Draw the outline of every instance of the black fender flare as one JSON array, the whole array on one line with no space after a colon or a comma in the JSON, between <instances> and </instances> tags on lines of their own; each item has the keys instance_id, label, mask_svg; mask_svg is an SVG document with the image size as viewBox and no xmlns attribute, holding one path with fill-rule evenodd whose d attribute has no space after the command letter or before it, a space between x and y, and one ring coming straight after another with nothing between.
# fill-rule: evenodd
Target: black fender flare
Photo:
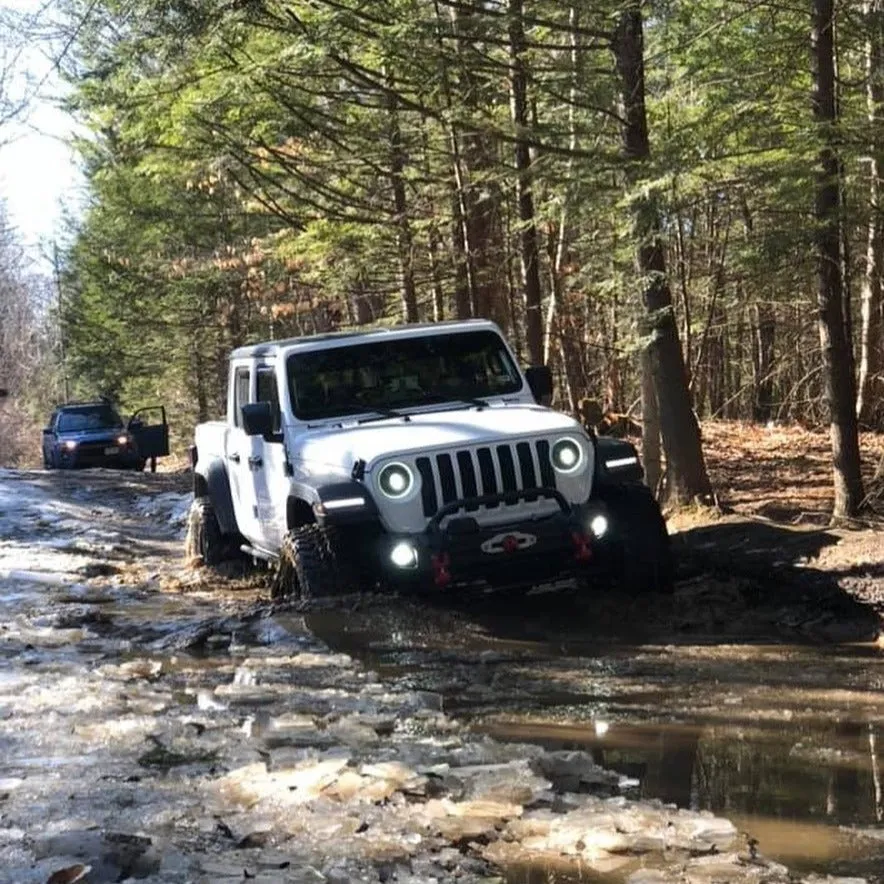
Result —
<instances>
[{"instance_id":1,"label":"black fender flare","mask_svg":"<svg viewBox=\"0 0 884 884\"><path fill-rule=\"evenodd\" d=\"M596 436L594 441L595 449L595 458L593 488L600 489L606 486L640 483L644 477L644 472L635 446L624 440L601 436Z\"/></svg>"},{"instance_id":2,"label":"black fender flare","mask_svg":"<svg viewBox=\"0 0 884 884\"><path fill-rule=\"evenodd\" d=\"M322 525L340 525L369 522L378 520L379 516L376 504L365 484L355 481L342 481L337 477L330 477L330 481L325 481L314 485L293 481L287 507L287 528L292 528L310 521L315 521ZM351 506L335 506L336 502L354 501L360 497L364 503Z\"/></svg>"},{"instance_id":3,"label":"black fender flare","mask_svg":"<svg viewBox=\"0 0 884 884\"><path fill-rule=\"evenodd\" d=\"M206 467L198 465L194 475L194 496L208 496L211 502L223 534L236 534L238 531L227 469L223 462L214 458Z\"/></svg>"}]
</instances>

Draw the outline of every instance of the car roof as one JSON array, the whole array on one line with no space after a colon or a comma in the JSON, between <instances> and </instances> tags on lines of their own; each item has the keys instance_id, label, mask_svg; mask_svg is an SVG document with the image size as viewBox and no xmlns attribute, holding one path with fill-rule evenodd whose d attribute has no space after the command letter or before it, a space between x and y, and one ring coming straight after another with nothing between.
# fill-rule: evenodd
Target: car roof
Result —
<instances>
[{"instance_id":1,"label":"car roof","mask_svg":"<svg viewBox=\"0 0 884 884\"><path fill-rule=\"evenodd\" d=\"M97 407L108 408L115 410L113 404L105 401L96 401L92 402L82 402L65 404L56 407L55 412L59 413L71 411L87 410L91 410Z\"/></svg>"},{"instance_id":2,"label":"car roof","mask_svg":"<svg viewBox=\"0 0 884 884\"><path fill-rule=\"evenodd\" d=\"M297 337L249 345L237 348L230 354L230 359L239 359L253 357L270 357L288 349L300 345L308 345L312 348L325 342L331 344L351 339L360 339L366 341L387 337L402 338L422 336L435 332L453 332L486 329L499 331L498 326L490 320L482 319L470 319L468 320L451 320L433 323L418 323L354 330L349 330Z\"/></svg>"}]
</instances>

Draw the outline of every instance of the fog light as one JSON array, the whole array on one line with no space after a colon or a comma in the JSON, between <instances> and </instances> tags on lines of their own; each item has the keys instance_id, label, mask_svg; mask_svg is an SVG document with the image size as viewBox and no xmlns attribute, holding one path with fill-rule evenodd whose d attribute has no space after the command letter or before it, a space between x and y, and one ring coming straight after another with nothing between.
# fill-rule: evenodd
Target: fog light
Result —
<instances>
[{"instance_id":1,"label":"fog light","mask_svg":"<svg viewBox=\"0 0 884 884\"><path fill-rule=\"evenodd\" d=\"M607 533L609 525L608 519L603 515L600 514L593 517L589 524L590 531L598 540Z\"/></svg>"},{"instance_id":2,"label":"fog light","mask_svg":"<svg viewBox=\"0 0 884 884\"><path fill-rule=\"evenodd\" d=\"M411 543L405 542L398 542L392 549L390 555L391 562L397 567L403 569L416 568L418 563L418 554L416 549Z\"/></svg>"}]
</instances>

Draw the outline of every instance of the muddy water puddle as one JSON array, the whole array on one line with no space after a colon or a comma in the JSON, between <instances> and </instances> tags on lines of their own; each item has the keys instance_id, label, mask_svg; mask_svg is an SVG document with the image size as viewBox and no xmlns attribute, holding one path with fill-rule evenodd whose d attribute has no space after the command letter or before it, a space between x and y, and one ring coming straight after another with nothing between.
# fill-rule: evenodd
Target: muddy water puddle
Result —
<instances>
[{"instance_id":1,"label":"muddy water puddle","mask_svg":"<svg viewBox=\"0 0 884 884\"><path fill-rule=\"evenodd\" d=\"M395 609L309 614L308 627L335 649L351 653L382 674L415 689L441 693L445 711L500 740L538 743L550 749L577 749L589 752L597 763L636 780L635 797L655 798L695 810L707 810L731 818L763 856L781 861L797 871L884 878L884 658L877 647L866 645L832 647L782 644L716 643L714 637L666 640L651 644L613 640L594 632L591 622L536 620L520 625L507 617L404 606ZM544 866L511 869L511 882L598 880L598 875L576 879Z\"/></svg>"}]
</instances>

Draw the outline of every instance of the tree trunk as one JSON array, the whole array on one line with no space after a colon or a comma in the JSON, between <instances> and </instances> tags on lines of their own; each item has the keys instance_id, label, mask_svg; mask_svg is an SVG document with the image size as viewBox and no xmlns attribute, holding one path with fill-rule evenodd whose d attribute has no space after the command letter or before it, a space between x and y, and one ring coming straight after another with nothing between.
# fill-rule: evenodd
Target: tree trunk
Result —
<instances>
[{"instance_id":1,"label":"tree trunk","mask_svg":"<svg viewBox=\"0 0 884 884\"><path fill-rule=\"evenodd\" d=\"M868 35L866 48L870 167L869 197L870 211L867 240L866 265L861 294L861 330L857 412L860 422L873 426L880 422L884 408L884 309L882 294L882 279L884 275L884 227L882 215L880 176L884 167L884 155L877 139L877 129L881 119L881 110L884 105L884 0L866 0L864 5Z\"/></svg>"},{"instance_id":2,"label":"tree trunk","mask_svg":"<svg viewBox=\"0 0 884 884\"><path fill-rule=\"evenodd\" d=\"M569 146L571 152L568 158L558 227L551 250L550 261L550 293L544 330L543 363L549 362L557 310L561 310L564 293L563 283L569 214L572 197L574 157L578 144L576 116L580 67L579 45L577 33L578 15L576 7L572 5L569 10L569 44L570 78L568 114Z\"/></svg>"},{"instance_id":3,"label":"tree trunk","mask_svg":"<svg viewBox=\"0 0 884 884\"><path fill-rule=\"evenodd\" d=\"M857 515L863 497L857 425L855 381L852 370L851 346L844 320L844 297L840 264L841 231L839 169L836 141L837 116L835 94L834 0L814 0L814 24L812 38L814 65L813 109L820 140L815 198L819 328L824 367L825 396L829 412L834 474L834 517L841 518Z\"/></svg>"},{"instance_id":4,"label":"tree trunk","mask_svg":"<svg viewBox=\"0 0 884 884\"><path fill-rule=\"evenodd\" d=\"M452 251L454 267L455 295L455 315L458 320L471 318L471 277L465 232L463 192L462 182L457 172L460 161L455 153L453 159L455 174L451 189L452 212L451 231ZM456 135L452 130L451 138L456 143Z\"/></svg>"},{"instance_id":5,"label":"tree trunk","mask_svg":"<svg viewBox=\"0 0 884 884\"><path fill-rule=\"evenodd\" d=\"M451 168L451 249L455 286L454 297L455 317L460 320L471 318L471 294L475 286L472 265L469 255L469 244L467 226L466 188L460 146L460 136L454 123L450 121L448 128ZM434 5L437 29L437 47L440 61L439 77L448 114L452 115L453 101L451 79L443 37L444 22L439 6L439 1L435 0Z\"/></svg>"},{"instance_id":6,"label":"tree trunk","mask_svg":"<svg viewBox=\"0 0 884 884\"><path fill-rule=\"evenodd\" d=\"M773 370L776 329L775 315L771 304L764 302L756 302L753 309L753 344L752 348L754 377L753 416L755 421L765 423L771 420L773 412Z\"/></svg>"},{"instance_id":7,"label":"tree trunk","mask_svg":"<svg viewBox=\"0 0 884 884\"><path fill-rule=\"evenodd\" d=\"M660 437L661 431L659 410L654 380L654 369L650 346L645 346L641 352L640 367L642 423L642 454L647 484L656 496L661 493L662 464L661 459Z\"/></svg>"},{"instance_id":8,"label":"tree trunk","mask_svg":"<svg viewBox=\"0 0 884 884\"><path fill-rule=\"evenodd\" d=\"M460 160L459 172L462 177L459 186L468 262L472 315L493 319L505 332L509 330L509 316L504 288L500 284L503 274L503 248L500 217L501 197L500 189L495 180L497 161L494 142L484 133L473 127L465 127L457 135ZM471 0L449 9L452 32L454 36L459 67L459 75L454 85L468 108L481 105L487 86L470 51L473 46L473 35L482 22L476 13L482 11L478 0Z\"/></svg>"},{"instance_id":9,"label":"tree trunk","mask_svg":"<svg viewBox=\"0 0 884 884\"><path fill-rule=\"evenodd\" d=\"M519 222L520 261L525 297L526 327L526 341L530 363L540 365L543 361L543 325L541 311L541 285L539 267L538 239L532 189L533 177L529 144L522 137L528 128L527 74L524 61L526 46L523 21L523 0L508 0L508 12L510 68L511 116L515 132L514 158L517 176L516 182Z\"/></svg>"},{"instance_id":10,"label":"tree trunk","mask_svg":"<svg viewBox=\"0 0 884 884\"><path fill-rule=\"evenodd\" d=\"M659 215L652 192L646 190L633 198L634 234L637 250L637 265L643 280L643 302L651 338L648 347L660 416L660 426L667 467L667 497L675 502L691 502L697 499L710 500L711 490L702 450L698 422L692 409L686 374L666 271ZM627 163L627 178L633 189L650 158L650 144L646 117L643 47L643 23L640 0L632 0L620 15L613 39L612 47L621 81L623 109L623 137Z\"/></svg>"},{"instance_id":11,"label":"tree trunk","mask_svg":"<svg viewBox=\"0 0 884 884\"><path fill-rule=\"evenodd\" d=\"M389 118L390 162L390 178L394 202L394 222L396 226L401 298L404 322L413 323L418 321L418 314L414 270L413 238L409 220L407 198L404 179L405 160L397 110L397 101L395 92L391 87L387 93Z\"/></svg>"}]
</instances>

